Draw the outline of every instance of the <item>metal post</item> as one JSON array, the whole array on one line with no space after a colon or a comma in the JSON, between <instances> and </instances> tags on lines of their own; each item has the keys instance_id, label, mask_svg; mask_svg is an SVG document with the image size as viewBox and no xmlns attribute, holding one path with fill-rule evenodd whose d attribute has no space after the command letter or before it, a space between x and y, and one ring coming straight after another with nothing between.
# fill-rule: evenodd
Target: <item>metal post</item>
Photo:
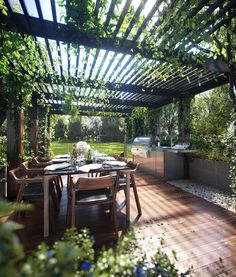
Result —
<instances>
[{"instance_id":1,"label":"metal post","mask_svg":"<svg viewBox=\"0 0 236 277\"><path fill-rule=\"evenodd\" d=\"M127 124L125 121L124 134L124 157L127 158L128 158L128 154L127 139Z\"/></svg>"}]
</instances>

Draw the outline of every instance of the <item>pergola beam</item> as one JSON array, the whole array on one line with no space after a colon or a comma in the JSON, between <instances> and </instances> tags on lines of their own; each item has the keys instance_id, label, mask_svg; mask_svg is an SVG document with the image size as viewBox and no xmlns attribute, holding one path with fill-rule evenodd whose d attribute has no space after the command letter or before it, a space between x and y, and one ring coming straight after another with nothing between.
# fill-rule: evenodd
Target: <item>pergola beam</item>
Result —
<instances>
[{"instance_id":1,"label":"pergola beam","mask_svg":"<svg viewBox=\"0 0 236 277\"><path fill-rule=\"evenodd\" d=\"M185 54L185 56L181 57L179 51L169 51L162 49L157 49L155 46L155 49L149 45L144 43L140 47L138 43L131 40L125 39L125 40L117 37L109 38L100 38L92 36L88 33L80 32L74 27L69 25L58 23L51 21L39 18L31 17L32 16L26 18L25 16L17 13L13 13L11 17L0 14L0 28L24 34L46 38L47 39L63 41L65 43L73 43L78 45L82 45L86 47L93 48L102 49L119 53L127 54L132 55L140 54L142 57L150 59L157 59L154 54L159 51L163 52L165 57L174 57L178 56L183 66L184 65L193 66L201 69L203 68L202 64L195 62L190 54ZM167 59L158 57L158 60L162 60L164 61ZM28 24L30 24L30 29L28 28Z\"/></svg>"},{"instance_id":2,"label":"pergola beam","mask_svg":"<svg viewBox=\"0 0 236 277\"><path fill-rule=\"evenodd\" d=\"M125 109L113 107L98 107L88 106L78 105L77 108L78 108L78 112L80 111L97 112L108 112L125 113L130 114L132 111L134 107L130 108L131 109L123 108ZM59 104L51 104L51 111L55 110L56 111L60 111L64 112L63 109L63 105Z\"/></svg>"},{"instance_id":3,"label":"pergola beam","mask_svg":"<svg viewBox=\"0 0 236 277\"><path fill-rule=\"evenodd\" d=\"M139 107L146 107L153 108L158 106L161 105L161 106L172 101L172 98L168 97L162 97L157 101L141 100L143 101L134 100L130 100L124 99L126 100L112 98L108 98L104 100L102 100L98 97L93 97L89 103L92 104L97 104L101 103L112 105L128 106ZM61 101L61 99L60 98L53 95L54 94L47 94L49 93L45 94L45 98L48 100L55 101ZM87 97L83 96L79 96L74 99L77 101L85 102L87 99Z\"/></svg>"},{"instance_id":4,"label":"pergola beam","mask_svg":"<svg viewBox=\"0 0 236 277\"><path fill-rule=\"evenodd\" d=\"M120 83L114 83L106 82L103 88L98 82L97 82L93 80L88 80L84 81L84 80L79 78L75 78L71 76L67 78L62 77L58 76L50 76L50 75L43 78L37 78L36 81L39 82L51 84L64 85L80 87L89 87L97 89L106 89L114 91L119 91L128 92L146 95L164 96L173 97L182 97L184 93L183 92L166 89L158 88L157 87L151 88L146 87L138 85L127 84L123 83L119 84Z\"/></svg>"},{"instance_id":5,"label":"pergola beam","mask_svg":"<svg viewBox=\"0 0 236 277\"><path fill-rule=\"evenodd\" d=\"M189 91L182 91L176 90L176 91L169 89L154 87L146 87L139 85L135 85L122 83L122 84L106 82L104 88L113 91L119 91L128 92L141 95L146 95L163 96L173 98L182 98L188 95ZM96 89L103 89L103 87L97 82L93 80L86 80L86 82L79 78L70 77L66 79L63 77L58 76L54 77L50 76L47 76L42 79L39 78L35 80L39 82L51 84L64 85L80 87L88 87ZM221 76L217 77L217 79L211 80L201 85L196 86L190 89L194 94L203 92L203 91L217 87L222 85L228 83L228 78L225 74Z\"/></svg>"}]
</instances>

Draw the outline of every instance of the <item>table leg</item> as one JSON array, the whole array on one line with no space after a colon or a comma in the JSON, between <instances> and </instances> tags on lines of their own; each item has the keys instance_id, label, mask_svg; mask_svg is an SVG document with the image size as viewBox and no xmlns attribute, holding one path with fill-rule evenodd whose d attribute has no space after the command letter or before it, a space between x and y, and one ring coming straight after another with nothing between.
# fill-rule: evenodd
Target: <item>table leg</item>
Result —
<instances>
[{"instance_id":1,"label":"table leg","mask_svg":"<svg viewBox=\"0 0 236 277\"><path fill-rule=\"evenodd\" d=\"M130 173L131 172L127 171L126 176L126 223L128 227L130 223Z\"/></svg>"},{"instance_id":2,"label":"table leg","mask_svg":"<svg viewBox=\"0 0 236 277\"><path fill-rule=\"evenodd\" d=\"M43 181L44 198L44 237L48 237L49 235L49 182L50 176L44 176Z\"/></svg>"},{"instance_id":3,"label":"table leg","mask_svg":"<svg viewBox=\"0 0 236 277\"><path fill-rule=\"evenodd\" d=\"M57 176L52 175L50 176L44 176L43 178L43 182L44 200L44 237L48 237L49 235L49 180L54 178Z\"/></svg>"}]
</instances>

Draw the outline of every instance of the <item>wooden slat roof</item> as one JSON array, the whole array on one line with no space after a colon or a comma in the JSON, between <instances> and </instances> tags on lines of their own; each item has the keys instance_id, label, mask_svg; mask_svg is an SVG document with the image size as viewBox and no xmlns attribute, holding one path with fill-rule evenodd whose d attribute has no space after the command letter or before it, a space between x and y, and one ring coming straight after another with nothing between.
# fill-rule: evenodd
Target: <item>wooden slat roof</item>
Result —
<instances>
[{"instance_id":1,"label":"wooden slat roof","mask_svg":"<svg viewBox=\"0 0 236 277\"><path fill-rule=\"evenodd\" d=\"M139 0L141 1L123 0L120 4L115 0L106 1L106 12L100 13L101 4L99 0L94 1L94 15L96 19L103 18L103 28L112 30L109 37L97 37L90 33L82 32L71 24L63 22L60 18L58 3L54 0L47 1L37 0L28 1L3 0L8 10L8 16L0 14L0 28L29 35L35 38L39 51L46 50L47 58L41 54L47 73L43 76L37 76L35 85L37 92L45 95L45 102L51 105L51 112L60 113L65 102L62 97L62 90L69 93L74 89L77 108L84 111L102 111L131 113L134 107L140 106L147 107L158 107L172 102L173 98L188 97L219 86L228 82L228 76L226 72L212 72L199 62L196 62L195 55L191 49L203 41L205 35L216 35L222 26L229 23L236 15L236 1L212 0L185 1ZM173 51L167 50L164 44L173 43L172 39L178 31L171 28L171 20L167 16L171 12L175 17L182 16L186 22L194 18L198 19L199 25L194 27L196 37L192 38L193 30L188 26L183 32L178 44L173 47ZM177 57L183 68L181 75L170 61L173 57ZM125 31L121 31L124 21L128 18L130 7L134 10ZM151 45L146 30L159 41L155 46ZM207 62L211 57L209 49L203 50ZM178 50L184 46L186 50L185 55ZM162 55L155 55L159 51ZM65 4L70 5L69 0Z\"/></svg>"}]
</instances>

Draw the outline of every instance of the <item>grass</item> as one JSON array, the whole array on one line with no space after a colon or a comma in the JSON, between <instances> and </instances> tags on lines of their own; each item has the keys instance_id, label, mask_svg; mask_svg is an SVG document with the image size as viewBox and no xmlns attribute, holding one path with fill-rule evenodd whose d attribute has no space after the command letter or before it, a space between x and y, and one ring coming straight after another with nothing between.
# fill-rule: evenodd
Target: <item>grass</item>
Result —
<instances>
[{"instance_id":1,"label":"grass","mask_svg":"<svg viewBox=\"0 0 236 277\"><path fill-rule=\"evenodd\" d=\"M101 143L89 142L93 150L96 150L100 152L101 153L105 153L109 155L109 156L118 155L119 155L124 152L124 143L118 142L105 142ZM74 142L75 143L77 142L73 141L68 141L65 140L61 141L53 141L51 144L52 150L54 155L57 155L66 154L70 152L71 152ZM130 150L130 146L128 149L128 156L130 156L131 155Z\"/></svg>"}]
</instances>

